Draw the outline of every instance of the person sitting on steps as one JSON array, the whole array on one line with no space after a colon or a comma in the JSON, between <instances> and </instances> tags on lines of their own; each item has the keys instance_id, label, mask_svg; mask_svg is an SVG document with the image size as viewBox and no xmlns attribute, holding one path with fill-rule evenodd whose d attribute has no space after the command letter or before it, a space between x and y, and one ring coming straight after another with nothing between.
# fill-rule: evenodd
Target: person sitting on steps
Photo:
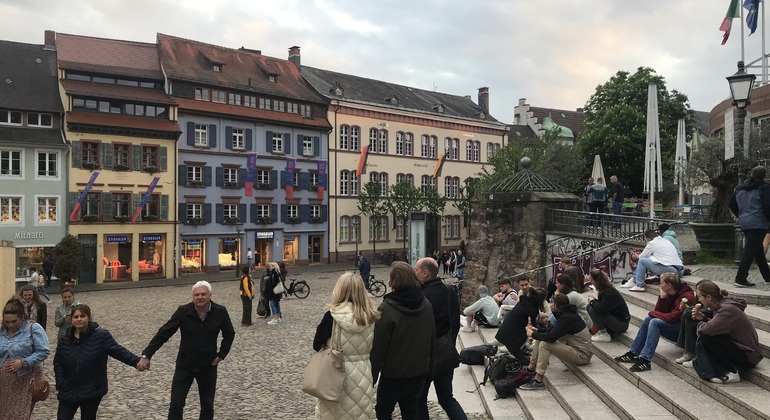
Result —
<instances>
[{"instance_id":1,"label":"person sitting on steps","mask_svg":"<svg viewBox=\"0 0 770 420\"><path fill-rule=\"evenodd\" d=\"M482 284L478 289L479 299L463 311L463 315L466 315L467 325L460 330L464 332L473 332L478 325L494 328L499 325L499 319L498 315L499 309L498 305L492 297L488 295L488 288Z\"/></svg>"},{"instance_id":2,"label":"person sitting on steps","mask_svg":"<svg viewBox=\"0 0 770 420\"><path fill-rule=\"evenodd\" d=\"M638 264L632 277L621 286L635 292L645 292L645 280L647 271L651 271L657 275L668 272L676 273L679 276L683 275L683 267L682 262L673 244L667 240L659 236L656 230L646 230L644 237L647 243L641 254L632 254L631 259L638 259Z\"/></svg>"},{"instance_id":3,"label":"person sitting on steps","mask_svg":"<svg viewBox=\"0 0 770 420\"><path fill-rule=\"evenodd\" d=\"M624 333L628 329L630 318L630 314L627 304L619 291L613 285L606 273L599 269L592 269L589 275L592 283L598 291L598 296L589 295L588 313L592 320L597 332L591 337L592 341L599 342L611 342L612 335Z\"/></svg>"}]
</instances>

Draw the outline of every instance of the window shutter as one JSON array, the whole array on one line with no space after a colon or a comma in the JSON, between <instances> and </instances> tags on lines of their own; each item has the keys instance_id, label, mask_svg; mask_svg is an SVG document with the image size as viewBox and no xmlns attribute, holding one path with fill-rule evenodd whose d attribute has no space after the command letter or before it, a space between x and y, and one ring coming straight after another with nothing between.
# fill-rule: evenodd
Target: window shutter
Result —
<instances>
[{"instance_id":1,"label":"window shutter","mask_svg":"<svg viewBox=\"0 0 770 420\"><path fill-rule=\"evenodd\" d=\"M104 169L112 169L113 165L113 147L112 143L103 143L100 145L101 159L101 164L100 166Z\"/></svg>"},{"instance_id":2,"label":"window shutter","mask_svg":"<svg viewBox=\"0 0 770 420\"><path fill-rule=\"evenodd\" d=\"M217 143L217 126L213 124L212 124L208 126L208 146L213 148L216 147Z\"/></svg>"},{"instance_id":3,"label":"window shutter","mask_svg":"<svg viewBox=\"0 0 770 420\"><path fill-rule=\"evenodd\" d=\"M73 168L80 168L82 165L82 145L80 141L72 141L72 151L71 155L72 165Z\"/></svg>"},{"instance_id":4,"label":"window shutter","mask_svg":"<svg viewBox=\"0 0 770 420\"><path fill-rule=\"evenodd\" d=\"M190 147L195 145L195 123L193 122L187 122L187 143Z\"/></svg>"},{"instance_id":5,"label":"window shutter","mask_svg":"<svg viewBox=\"0 0 770 420\"><path fill-rule=\"evenodd\" d=\"M232 150L233 148L232 136L233 134L233 127L229 126L226 126L226 130L225 145L226 148Z\"/></svg>"},{"instance_id":6,"label":"window shutter","mask_svg":"<svg viewBox=\"0 0 770 420\"><path fill-rule=\"evenodd\" d=\"M247 170L242 168L238 170L238 184L239 188L244 188L245 186L245 182L246 174Z\"/></svg>"},{"instance_id":7,"label":"window shutter","mask_svg":"<svg viewBox=\"0 0 770 420\"><path fill-rule=\"evenodd\" d=\"M216 223L222 224L224 223L224 219L223 204L219 203L218 203L214 206L216 206Z\"/></svg>"},{"instance_id":8,"label":"window shutter","mask_svg":"<svg viewBox=\"0 0 770 420\"><path fill-rule=\"evenodd\" d=\"M253 204L249 204L250 222L253 223L257 223L258 215L258 206L259 205L251 203Z\"/></svg>"},{"instance_id":9,"label":"window shutter","mask_svg":"<svg viewBox=\"0 0 770 420\"><path fill-rule=\"evenodd\" d=\"M216 167L216 174L215 185L222 188L224 181L223 182L224 177L224 168L220 167Z\"/></svg>"},{"instance_id":10,"label":"window shutter","mask_svg":"<svg viewBox=\"0 0 770 420\"><path fill-rule=\"evenodd\" d=\"M79 197L79 193L77 192L70 192L68 193L68 197L67 210L68 208L67 215L71 213ZM79 214L77 218L80 218Z\"/></svg>"},{"instance_id":11,"label":"window shutter","mask_svg":"<svg viewBox=\"0 0 770 420\"><path fill-rule=\"evenodd\" d=\"M265 149L268 153L272 152L272 144L273 132L271 131L266 131L266 137L265 135L266 143L266 149Z\"/></svg>"},{"instance_id":12,"label":"window shutter","mask_svg":"<svg viewBox=\"0 0 770 420\"><path fill-rule=\"evenodd\" d=\"M112 221L113 219L112 197L112 193L105 192L101 194L102 202L102 221Z\"/></svg>"},{"instance_id":13,"label":"window shutter","mask_svg":"<svg viewBox=\"0 0 770 420\"><path fill-rule=\"evenodd\" d=\"M278 220L278 205L276 204L271 204L270 210L270 214L271 222L275 224Z\"/></svg>"},{"instance_id":14,"label":"window shutter","mask_svg":"<svg viewBox=\"0 0 770 420\"><path fill-rule=\"evenodd\" d=\"M303 135L297 135L297 155L301 155L304 153L303 144Z\"/></svg>"},{"instance_id":15,"label":"window shutter","mask_svg":"<svg viewBox=\"0 0 770 420\"><path fill-rule=\"evenodd\" d=\"M298 189L303 190L310 190L311 185L310 184L310 173L308 172L299 172L299 184Z\"/></svg>"},{"instance_id":16,"label":"window shutter","mask_svg":"<svg viewBox=\"0 0 770 420\"><path fill-rule=\"evenodd\" d=\"M169 195L165 194L164 194L160 196L160 220L163 221L168 221L169 219L169 209L170 211L169 202Z\"/></svg>"},{"instance_id":17,"label":"window shutter","mask_svg":"<svg viewBox=\"0 0 770 420\"><path fill-rule=\"evenodd\" d=\"M328 222L328 206L326 205L322 205L321 208L321 219L324 223Z\"/></svg>"},{"instance_id":18,"label":"window shutter","mask_svg":"<svg viewBox=\"0 0 770 420\"><path fill-rule=\"evenodd\" d=\"M168 164L167 147L160 147L159 157L160 169L161 172L166 172L168 169Z\"/></svg>"},{"instance_id":19,"label":"window shutter","mask_svg":"<svg viewBox=\"0 0 770 420\"><path fill-rule=\"evenodd\" d=\"M286 223L287 219L287 205L285 204L281 204L281 222Z\"/></svg>"},{"instance_id":20,"label":"window shutter","mask_svg":"<svg viewBox=\"0 0 770 420\"><path fill-rule=\"evenodd\" d=\"M253 137L253 130L251 129L246 129L245 132L245 147L247 151L252 151Z\"/></svg>"},{"instance_id":21,"label":"window shutter","mask_svg":"<svg viewBox=\"0 0 770 420\"><path fill-rule=\"evenodd\" d=\"M284 133L283 143L284 145L284 153L288 155L291 154L291 134L289 133Z\"/></svg>"},{"instance_id":22,"label":"window shutter","mask_svg":"<svg viewBox=\"0 0 770 420\"><path fill-rule=\"evenodd\" d=\"M178 206L178 215L177 220L178 218L179 223L183 224L187 222L187 218L186 203L179 203Z\"/></svg>"},{"instance_id":23,"label":"window shutter","mask_svg":"<svg viewBox=\"0 0 770 420\"><path fill-rule=\"evenodd\" d=\"M280 187L281 189L285 189L286 183L286 178L287 172L285 171L281 171L280 174Z\"/></svg>"},{"instance_id":24,"label":"window shutter","mask_svg":"<svg viewBox=\"0 0 770 420\"><path fill-rule=\"evenodd\" d=\"M211 203L205 203L203 206L203 215L204 223L211 223L212 221L212 210Z\"/></svg>"},{"instance_id":25,"label":"window shutter","mask_svg":"<svg viewBox=\"0 0 770 420\"><path fill-rule=\"evenodd\" d=\"M207 186L211 186L212 184L212 170L211 166L205 166L204 169L204 185Z\"/></svg>"},{"instance_id":26,"label":"window shutter","mask_svg":"<svg viewBox=\"0 0 770 420\"><path fill-rule=\"evenodd\" d=\"M320 157L320 137L314 135L313 140L313 155L317 157Z\"/></svg>"},{"instance_id":27,"label":"window shutter","mask_svg":"<svg viewBox=\"0 0 770 420\"><path fill-rule=\"evenodd\" d=\"M270 179L271 189L275 189L278 188L278 171L276 170L271 170L270 177Z\"/></svg>"},{"instance_id":28,"label":"window shutter","mask_svg":"<svg viewBox=\"0 0 770 420\"><path fill-rule=\"evenodd\" d=\"M238 218L241 223L246 223L247 221L247 204L238 204Z\"/></svg>"},{"instance_id":29,"label":"window shutter","mask_svg":"<svg viewBox=\"0 0 770 420\"><path fill-rule=\"evenodd\" d=\"M133 145L131 153L132 155L132 164L133 162L132 170L141 171L142 169L142 147L138 145Z\"/></svg>"},{"instance_id":30,"label":"window shutter","mask_svg":"<svg viewBox=\"0 0 770 420\"><path fill-rule=\"evenodd\" d=\"M178 185L182 186L186 186L187 184L187 165L179 165L178 168Z\"/></svg>"},{"instance_id":31,"label":"window shutter","mask_svg":"<svg viewBox=\"0 0 770 420\"><path fill-rule=\"evenodd\" d=\"M132 216L133 216L133 214L139 206L140 205L143 194L142 194L135 193L131 194L131 207L130 211Z\"/></svg>"},{"instance_id":32,"label":"window shutter","mask_svg":"<svg viewBox=\"0 0 770 420\"><path fill-rule=\"evenodd\" d=\"M301 222L309 222L310 220L310 205L299 205L299 217Z\"/></svg>"}]
</instances>

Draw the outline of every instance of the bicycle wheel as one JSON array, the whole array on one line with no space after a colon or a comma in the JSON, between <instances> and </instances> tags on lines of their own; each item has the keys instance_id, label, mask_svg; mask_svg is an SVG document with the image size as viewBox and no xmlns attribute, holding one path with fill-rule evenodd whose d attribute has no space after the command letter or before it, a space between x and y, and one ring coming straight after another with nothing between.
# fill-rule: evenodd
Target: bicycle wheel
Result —
<instances>
[{"instance_id":1,"label":"bicycle wheel","mask_svg":"<svg viewBox=\"0 0 770 420\"><path fill-rule=\"evenodd\" d=\"M370 281L370 286L369 290L372 295L376 297L381 297L387 292L387 288L385 284L381 281L372 281L371 283Z\"/></svg>"},{"instance_id":2,"label":"bicycle wheel","mask_svg":"<svg viewBox=\"0 0 770 420\"><path fill-rule=\"evenodd\" d=\"M304 281L298 281L294 286L294 294L297 298L302 299L307 298L310 292L310 288L308 284Z\"/></svg>"}]
</instances>

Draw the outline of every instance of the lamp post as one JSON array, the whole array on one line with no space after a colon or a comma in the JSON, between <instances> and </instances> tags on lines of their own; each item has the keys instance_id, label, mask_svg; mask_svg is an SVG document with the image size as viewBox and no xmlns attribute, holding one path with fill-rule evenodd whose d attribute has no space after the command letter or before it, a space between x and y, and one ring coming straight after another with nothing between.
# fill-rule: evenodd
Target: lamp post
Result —
<instances>
[{"instance_id":1,"label":"lamp post","mask_svg":"<svg viewBox=\"0 0 770 420\"><path fill-rule=\"evenodd\" d=\"M236 260L236 278L240 278L240 271L239 269L241 254L240 250L242 245L241 242L241 233L243 229L243 224L239 221L234 224L238 237L238 241L236 251L237 255Z\"/></svg>"},{"instance_id":2,"label":"lamp post","mask_svg":"<svg viewBox=\"0 0 770 420\"><path fill-rule=\"evenodd\" d=\"M357 268L358 264L358 239L359 219L355 217L353 219L352 217L352 222L354 230L354 238L353 238L355 242L355 255L354 264Z\"/></svg>"},{"instance_id":3,"label":"lamp post","mask_svg":"<svg viewBox=\"0 0 770 420\"><path fill-rule=\"evenodd\" d=\"M756 76L745 72L743 60L737 62L738 71L731 76L726 77L730 87L733 104L737 109L737 114L736 131L737 141L735 141L735 157L738 164L738 175L740 180L744 176L746 171L744 167L745 157L748 153L748 149L744 151L744 124L747 113L746 109L750 102L751 95Z\"/></svg>"}]
</instances>

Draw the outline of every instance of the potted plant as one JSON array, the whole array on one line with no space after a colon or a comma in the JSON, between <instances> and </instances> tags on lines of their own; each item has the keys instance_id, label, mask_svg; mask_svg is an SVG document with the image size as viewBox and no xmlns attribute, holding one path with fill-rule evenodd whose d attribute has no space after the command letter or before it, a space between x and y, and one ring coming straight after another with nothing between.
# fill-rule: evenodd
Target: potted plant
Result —
<instances>
[{"instance_id":1,"label":"potted plant","mask_svg":"<svg viewBox=\"0 0 770 420\"><path fill-rule=\"evenodd\" d=\"M117 164L113 166L113 170L118 171L129 171L130 169L130 167L126 165L121 164Z\"/></svg>"},{"instance_id":2,"label":"potted plant","mask_svg":"<svg viewBox=\"0 0 770 420\"><path fill-rule=\"evenodd\" d=\"M311 217L310 219L310 223L322 223L322 221L321 217Z\"/></svg>"},{"instance_id":3,"label":"potted plant","mask_svg":"<svg viewBox=\"0 0 770 420\"><path fill-rule=\"evenodd\" d=\"M233 225L239 222L237 217L225 217L224 220L224 224Z\"/></svg>"},{"instance_id":4,"label":"potted plant","mask_svg":"<svg viewBox=\"0 0 770 420\"><path fill-rule=\"evenodd\" d=\"M265 225L268 224L272 223L272 221L270 217L258 217L257 219L257 223Z\"/></svg>"},{"instance_id":5,"label":"potted plant","mask_svg":"<svg viewBox=\"0 0 770 420\"><path fill-rule=\"evenodd\" d=\"M99 220L99 216L97 215L85 215L84 217L83 215L82 221L88 223L96 222Z\"/></svg>"},{"instance_id":6,"label":"potted plant","mask_svg":"<svg viewBox=\"0 0 770 420\"><path fill-rule=\"evenodd\" d=\"M82 163L82 168L92 171L100 168L100 166L98 163L94 162L87 161Z\"/></svg>"},{"instance_id":7,"label":"potted plant","mask_svg":"<svg viewBox=\"0 0 770 420\"><path fill-rule=\"evenodd\" d=\"M129 221L131 217L127 216L115 216L113 219L116 221L121 222L119 223L123 224Z\"/></svg>"},{"instance_id":8,"label":"potted plant","mask_svg":"<svg viewBox=\"0 0 770 420\"><path fill-rule=\"evenodd\" d=\"M297 217L291 217L287 218L287 223L290 224L296 224L300 223L300 219Z\"/></svg>"},{"instance_id":9,"label":"potted plant","mask_svg":"<svg viewBox=\"0 0 770 420\"><path fill-rule=\"evenodd\" d=\"M73 236L68 234L62 238L58 244L54 247L53 254L54 266L53 273L60 281L60 288L63 289L67 287L75 288L77 279L81 273L83 255L82 246L79 240Z\"/></svg>"},{"instance_id":10,"label":"potted plant","mask_svg":"<svg viewBox=\"0 0 770 420\"><path fill-rule=\"evenodd\" d=\"M143 168L143 172L151 174L158 172L158 168L154 166L148 166Z\"/></svg>"},{"instance_id":11,"label":"potted plant","mask_svg":"<svg viewBox=\"0 0 770 420\"><path fill-rule=\"evenodd\" d=\"M149 215L143 215L142 217L142 221L153 222L158 220L158 218L157 216L152 214L147 214Z\"/></svg>"},{"instance_id":12,"label":"potted plant","mask_svg":"<svg viewBox=\"0 0 770 420\"><path fill-rule=\"evenodd\" d=\"M257 189L268 190L266 189L271 189L271 185L268 183L261 183L257 184Z\"/></svg>"},{"instance_id":13,"label":"potted plant","mask_svg":"<svg viewBox=\"0 0 770 420\"><path fill-rule=\"evenodd\" d=\"M199 217L195 217L187 219L187 223L191 225L199 225L203 224L203 219Z\"/></svg>"}]
</instances>

